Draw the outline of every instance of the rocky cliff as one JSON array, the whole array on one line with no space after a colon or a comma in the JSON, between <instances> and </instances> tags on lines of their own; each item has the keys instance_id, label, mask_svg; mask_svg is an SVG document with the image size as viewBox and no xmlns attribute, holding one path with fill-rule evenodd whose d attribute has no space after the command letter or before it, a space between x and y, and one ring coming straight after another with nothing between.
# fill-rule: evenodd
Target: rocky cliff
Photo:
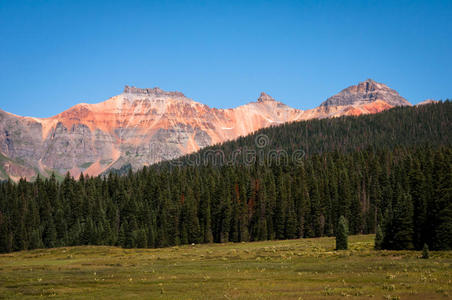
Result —
<instances>
[{"instance_id":1,"label":"rocky cliff","mask_svg":"<svg viewBox=\"0 0 452 300\"><path fill-rule=\"evenodd\" d=\"M183 93L164 91L158 88L143 89L126 86L123 93L98 104L79 104L55 116L48 118L21 117L0 110L0 178L16 180L21 177L32 179L38 174L46 176L52 172L63 174L69 171L72 175L77 176L82 172L91 175L97 175L111 168L119 168L128 163L135 169L163 160L170 159L195 151L203 147L246 135L260 128L292 121L348 115L376 113L394 106L411 104L385 85L368 80L344 90L328 99L317 108L304 111L289 107L262 92L256 101L231 109L221 109L211 108L186 97Z\"/></svg>"}]
</instances>

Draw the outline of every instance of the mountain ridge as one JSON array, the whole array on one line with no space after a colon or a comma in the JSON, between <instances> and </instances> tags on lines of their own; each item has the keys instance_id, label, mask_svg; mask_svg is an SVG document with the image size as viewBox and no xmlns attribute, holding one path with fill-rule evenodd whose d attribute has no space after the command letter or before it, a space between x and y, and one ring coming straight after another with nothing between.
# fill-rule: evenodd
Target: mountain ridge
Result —
<instances>
[{"instance_id":1,"label":"mountain ridge","mask_svg":"<svg viewBox=\"0 0 452 300\"><path fill-rule=\"evenodd\" d=\"M123 165L130 164L134 170L163 160L173 159L198 150L204 147L244 136L259 129L288 122L320 118L377 113L395 106L412 105L394 90L371 79L349 87L329 98L318 107L310 110L302 110L290 107L276 100L265 92L261 92L257 100L234 108L224 109L212 108L185 96L181 91L165 91L157 87L151 88L138 88L126 85L123 92L104 101L94 104L80 103L54 116L47 118L21 117L0 110L0 178L16 180L21 177L31 179L38 174L46 176L52 172L62 174L69 172L74 176L84 173L95 176L104 172L111 168L119 168Z\"/></svg>"}]
</instances>

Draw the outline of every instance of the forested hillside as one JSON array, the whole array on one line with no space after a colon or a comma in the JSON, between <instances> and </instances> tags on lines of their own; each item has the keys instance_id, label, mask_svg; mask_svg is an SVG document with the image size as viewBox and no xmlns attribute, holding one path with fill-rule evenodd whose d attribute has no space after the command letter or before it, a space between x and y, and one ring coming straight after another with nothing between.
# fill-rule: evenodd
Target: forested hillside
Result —
<instances>
[{"instance_id":1,"label":"forested hillside","mask_svg":"<svg viewBox=\"0 0 452 300\"><path fill-rule=\"evenodd\" d=\"M187 164L191 165L195 162L205 164L211 163L213 159L211 154L219 150L223 152L226 162L230 162L232 157L243 159L241 155L235 156L237 149L257 149L265 151L284 150L291 156L295 150L303 150L307 157L312 155L335 151L344 152L351 152L369 149L375 150L384 148L391 149L398 146L411 146L429 145L433 147L451 144L452 116L452 103L447 100L436 104L423 105L412 107L398 107L376 114L363 115L355 117L345 117L322 119L316 119L300 122L288 123L259 130L253 134L225 143L204 148L196 153L171 161L171 165ZM263 147L256 144L256 139L262 135L268 138L268 144ZM161 165L167 165L166 161Z\"/></svg>"},{"instance_id":2,"label":"forested hillside","mask_svg":"<svg viewBox=\"0 0 452 300\"><path fill-rule=\"evenodd\" d=\"M339 217L343 215L347 218L351 234L374 232L379 224L384 232L383 247L391 249L419 249L426 243L432 249L452 249L452 149L450 142L452 106L450 102L411 108L398 108L378 115L300 122L262 130L269 138L269 146L294 151L300 148L306 149L307 154L302 161L269 162L249 164L169 167L165 164L147 167L140 171L122 176L114 174L104 177L81 177L76 181L68 175L60 184L54 177L29 183L23 180L17 183L5 182L0 185L0 251L5 252L42 247L51 247L69 245L117 245L125 247L156 247L192 243L285 239L334 235ZM227 152L237 147L253 147L256 137L252 135L221 146Z\"/></svg>"}]
</instances>

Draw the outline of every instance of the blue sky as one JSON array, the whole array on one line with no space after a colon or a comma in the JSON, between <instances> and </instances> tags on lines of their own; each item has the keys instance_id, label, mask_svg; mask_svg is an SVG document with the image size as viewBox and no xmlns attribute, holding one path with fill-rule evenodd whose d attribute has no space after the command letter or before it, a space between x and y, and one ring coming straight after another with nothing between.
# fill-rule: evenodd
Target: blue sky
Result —
<instances>
[{"instance_id":1,"label":"blue sky","mask_svg":"<svg viewBox=\"0 0 452 300\"><path fill-rule=\"evenodd\" d=\"M166 90L177 90L202 103L223 108L234 107L256 99L262 90L291 106L302 109L312 108L345 87L370 78L387 84L413 103L429 98L439 99L452 98L452 1L36 1L0 1L0 108L16 114L47 118L80 102L96 103L120 93L126 84L141 87L159 87Z\"/></svg>"}]
</instances>

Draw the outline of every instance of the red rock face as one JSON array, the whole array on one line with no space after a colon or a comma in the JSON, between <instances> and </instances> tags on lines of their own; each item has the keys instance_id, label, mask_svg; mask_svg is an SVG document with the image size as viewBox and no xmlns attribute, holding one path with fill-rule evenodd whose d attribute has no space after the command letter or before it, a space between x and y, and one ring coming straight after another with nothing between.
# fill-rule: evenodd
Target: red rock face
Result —
<instances>
[{"instance_id":1,"label":"red rock face","mask_svg":"<svg viewBox=\"0 0 452 300\"><path fill-rule=\"evenodd\" d=\"M53 171L63 174L69 171L74 177L83 172L90 175L97 175L111 168L119 168L128 163L135 169L163 160L175 158L198 150L203 147L246 135L264 127L292 121L348 115L356 115L381 112L394 106L383 100L359 101L337 105L322 105L315 109L304 111L291 108L263 93L258 100L233 109L215 109L189 99L179 92L166 92L159 89L140 89L126 86L124 93L97 104L79 104L53 117L43 119L18 116L0 111L0 149L4 163L0 173L1 178L9 177L16 179L22 176L31 179L39 173L46 176ZM355 90L358 94L363 92L361 88ZM348 102L351 95L347 92Z\"/></svg>"}]
</instances>

